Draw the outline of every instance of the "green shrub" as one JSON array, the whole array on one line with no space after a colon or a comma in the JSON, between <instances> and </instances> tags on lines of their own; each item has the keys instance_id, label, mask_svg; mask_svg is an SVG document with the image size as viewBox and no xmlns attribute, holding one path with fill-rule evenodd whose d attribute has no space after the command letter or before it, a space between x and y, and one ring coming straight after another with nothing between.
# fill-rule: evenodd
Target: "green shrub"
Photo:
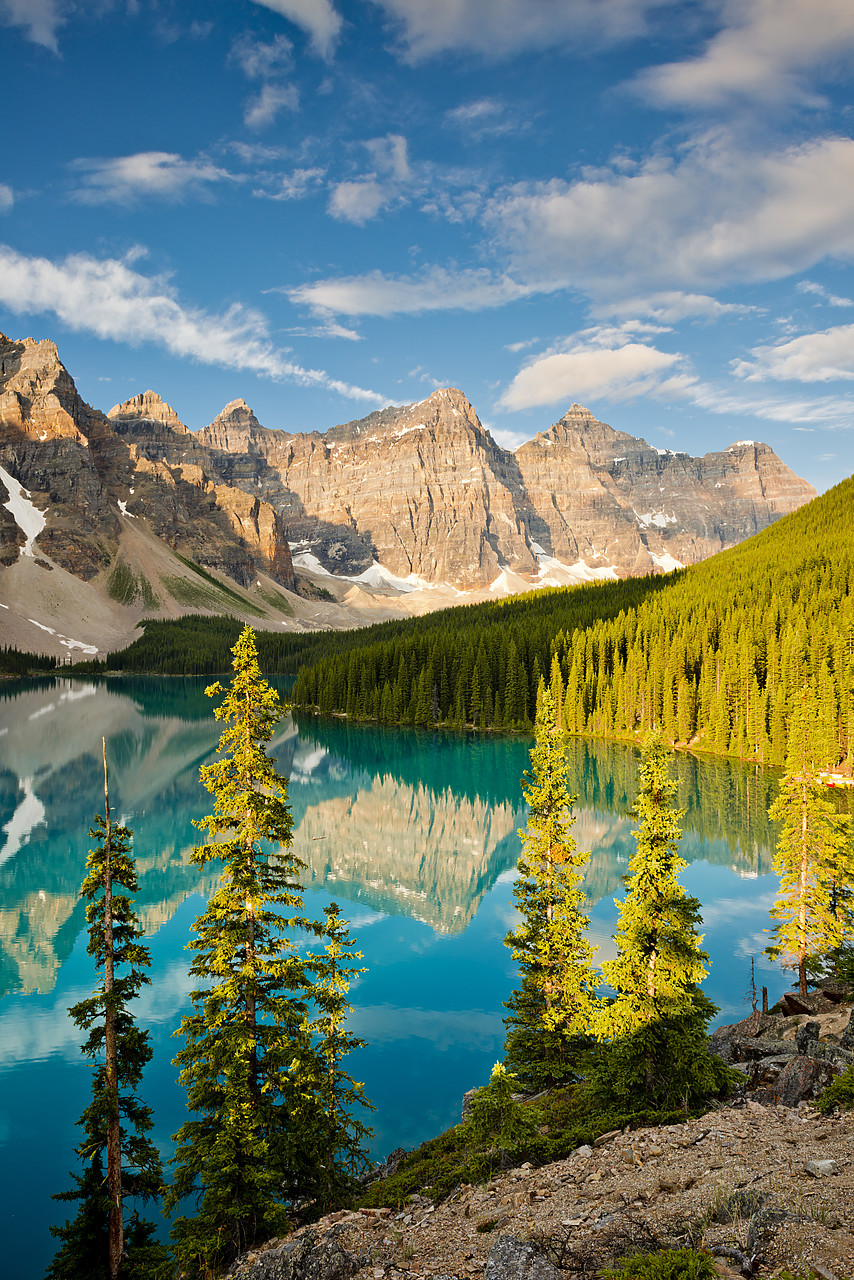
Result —
<instances>
[{"instance_id":1,"label":"green shrub","mask_svg":"<svg viewBox=\"0 0 854 1280\"><path fill-rule=\"evenodd\" d=\"M685 1113L681 1111L637 1111L631 1114L596 1109L585 1086L568 1086L551 1092L534 1107L524 1102L516 1103L524 1113L530 1108L536 1116L536 1126L529 1126L530 1137L512 1151L512 1160L519 1164L526 1162L539 1166L566 1158L579 1146L592 1143L603 1133L630 1127L665 1125L684 1121ZM410 1195L417 1193L441 1200L462 1183L477 1183L489 1179L507 1159L497 1148L477 1149L466 1136L465 1125L458 1125L423 1144L404 1158L393 1175L368 1187L356 1203L365 1207L403 1206Z\"/></svg>"},{"instance_id":2,"label":"green shrub","mask_svg":"<svg viewBox=\"0 0 854 1280\"><path fill-rule=\"evenodd\" d=\"M514 1098L514 1090L518 1085L517 1077L506 1071L500 1062L494 1066L489 1083L474 1094L469 1115L460 1128L460 1141L475 1148L486 1148L507 1155L528 1148L537 1137L540 1114L538 1110Z\"/></svg>"},{"instance_id":3,"label":"green shrub","mask_svg":"<svg viewBox=\"0 0 854 1280\"><path fill-rule=\"evenodd\" d=\"M604 1280L717 1280L718 1274L711 1254L686 1248L641 1255L623 1260L616 1269L610 1269L601 1273Z\"/></svg>"},{"instance_id":4,"label":"green shrub","mask_svg":"<svg viewBox=\"0 0 854 1280\"><path fill-rule=\"evenodd\" d=\"M837 1106L846 1109L854 1108L854 1065L851 1065L834 1079L817 1100L816 1105L819 1111L824 1114L828 1114Z\"/></svg>"}]
</instances>

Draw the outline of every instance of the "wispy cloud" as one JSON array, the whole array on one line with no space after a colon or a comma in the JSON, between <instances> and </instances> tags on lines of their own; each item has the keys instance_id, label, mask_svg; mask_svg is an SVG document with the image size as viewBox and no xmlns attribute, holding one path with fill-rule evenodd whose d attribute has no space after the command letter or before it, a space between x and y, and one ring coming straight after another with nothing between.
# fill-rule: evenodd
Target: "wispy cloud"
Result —
<instances>
[{"instance_id":1,"label":"wispy cloud","mask_svg":"<svg viewBox=\"0 0 854 1280\"><path fill-rule=\"evenodd\" d=\"M753 360L737 360L732 364L736 375L749 381L788 380L811 382L854 379L854 323L802 335L779 344L755 346L752 351Z\"/></svg>"},{"instance_id":2,"label":"wispy cloud","mask_svg":"<svg viewBox=\"0 0 854 1280\"><path fill-rule=\"evenodd\" d=\"M330 57L335 47L342 25L342 19L329 0L254 0L255 3L282 16L297 26L308 34L313 48L323 58Z\"/></svg>"},{"instance_id":3,"label":"wispy cloud","mask_svg":"<svg viewBox=\"0 0 854 1280\"><path fill-rule=\"evenodd\" d=\"M252 195L280 201L300 200L307 197L322 185L327 170L320 167L311 167L307 168L297 168L289 173L275 175L267 186L253 190Z\"/></svg>"},{"instance_id":4,"label":"wispy cloud","mask_svg":"<svg viewBox=\"0 0 854 1280\"><path fill-rule=\"evenodd\" d=\"M406 138L399 134L389 132L387 136L366 140L363 144L372 163L371 171L363 174L355 179L339 182L331 191L328 208L331 215L338 220L361 225L373 219L382 210L410 194L407 188L412 177Z\"/></svg>"},{"instance_id":5,"label":"wispy cloud","mask_svg":"<svg viewBox=\"0 0 854 1280\"><path fill-rule=\"evenodd\" d=\"M15 314L51 314L74 331L89 333L103 339L131 343L152 342L176 356L226 368L244 369L263 376L326 388L346 397L384 406L389 398L336 379L323 370L307 369L289 360L271 341L267 321L258 311L234 304L219 316L181 303L169 281L163 276L144 276L132 266L139 254L123 259L98 259L86 254L71 255L60 261L24 255L0 244L0 302Z\"/></svg>"},{"instance_id":6,"label":"wispy cloud","mask_svg":"<svg viewBox=\"0 0 854 1280\"><path fill-rule=\"evenodd\" d=\"M513 112L502 102L498 99L486 97L469 101L447 111L444 118L445 126L458 133L465 141L478 142L488 137L498 137L523 132L530 128L530 122L517 110Z\"/></svg>"},{"instance_id":7,"label":"wispy cloud","mask_svg":"<svg viewBox=\"0 0 854 1280\"><path fill-rule=\"evenodd\" d=\"M244 122L251 128L262 128L271 124L282 109L297 110L299 103L298 90L294 84L286 82L285 77L293 70L293 45L284 35L277 34L271 42L264 42L245 34L234 41L230 56L250 80L261 82L260 90L247 104L244 114Z\"/></svg>"},{"instance_id":8,"label":"wispy cloud","mask_svg":"<svg viewBox=\"0 0 854 1280\"><path fill-rule=\"evenodd\" d=\"M58 33L61 26L67 21L70 5L62 0L0 0L0 19L4 24L21 27L31 41L48 49L58 54Z\"/></svg>"},{"instance_id":9,"label":"wispy cloud","mask_svg":"<svg viewBox=\"0 0 854 1280\"><path fill-rule=\"evenodd\" d=\"M500 306L538 291L506 276L498 276L486 269L471 269L454 272L436 266L418 276L390 277L378 271L358 276L332 278L285 290L292 301L309 306L316 311L355 316L366 315L387 317L398 314L417 314L442 310L477 311L487 307Z\"/></svg>"},{"instance_id":10,"label":"wispy cloud","mask_svg":"<svg viewBox=\"0 0 854 1280\"><path fill-rule=\"evenodd\" d=\"M622 318L645 317L667 323L675 323L681 320L691 318L706 320L716 319L727 314L744 314L756 310L751 306L742 304L722 303L709 295L670 290L593 306L593 315Z\"/></svg>"},{"instance_id":11,"label":"wispy cloud","mask_svg":"<svg viewBox=\"0 0 854 1280\"><path fill-rule=\"evenodd\" d=\"M649 13L677 4L680 0L500 0L444 0L439 4L427 4L422 0L377 0L392 20L399 33L404 57L414 62L445 52L472 51L490 59L515 55L522 49L549 49L580 39L599 46L642 34Z\"/></svg>"},{"instance_id":12,"label":"wispy cloud","mask_svg":"<svg viewBox=\"0 0 854 1280\"><path fill-rule=\"evenodd\" d=\"M72 169L80 175L80 186L73 192L73 200L82 204L116 203L130 205L144 198L156 198L179 201L208 192L213 184L237 179L228 171L203 158L187 160L175 153L149 151L123 157L82 159L73 162Z\"/></svg>"},{"instance_id":13,"label":"wispy cloud","mask_svg":"<svg viewBox=\"0 0 854 1280\"><path fill-rule=\"evenodd\" d=\"M824 286L816 282L808 280L802 280L796 287L798 292L812 294L821 298L827 305L835 307L854 307L854 300L830 293Z\"/></svg>"},{"instance_id":14,"label":"wispy cloud","mask_svg":"<svg viewBox=\"0 0 854 1280\"><path fill-rule=\"evenodd\" d=\"M12 187L6 184L0 182L0 213L5 213L12 209L14 202L14 193Z\"/></svg>"}]
</instances>

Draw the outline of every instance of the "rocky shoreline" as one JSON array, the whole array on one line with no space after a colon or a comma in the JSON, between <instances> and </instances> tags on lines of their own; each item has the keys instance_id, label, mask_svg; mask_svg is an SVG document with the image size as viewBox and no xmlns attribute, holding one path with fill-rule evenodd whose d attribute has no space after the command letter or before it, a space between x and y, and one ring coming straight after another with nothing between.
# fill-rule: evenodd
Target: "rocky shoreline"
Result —
<instances>
[{"instance_id":1,"label":"rocky shoreline","mask_svg":"<svg viewBox=\"0 0 854 1280\"><path fill-rule=\"evenodd\" d=\"M415 1194L404 1207L339 1211L237 1260L229 1280L491 1280L582 1280L629 1253L667 1247L701 1246L714 1252L721 1277L791 1275L831 1280L854 1278L854 1112L823 1117L813 1104L830 1080L854 1061L854 1016L849 989L828 987L807 997L805 1007L794 1013L784 997L778 1013L755 1012L740 1022L717 1030L710 1039L712 1049L748 1077L734 1099L682 1124L606 1133L563 1160L536 1169L526 1164L495 1176L485 1186L463 1185L441 1203Z\"/></svg>"}]
</instances>

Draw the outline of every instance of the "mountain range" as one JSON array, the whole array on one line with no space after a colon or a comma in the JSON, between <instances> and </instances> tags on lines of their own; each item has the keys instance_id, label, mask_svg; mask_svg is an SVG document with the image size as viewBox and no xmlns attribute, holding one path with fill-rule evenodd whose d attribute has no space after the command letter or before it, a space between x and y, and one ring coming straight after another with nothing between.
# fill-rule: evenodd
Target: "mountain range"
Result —
<instances>
[{"instance_id":1,"label":"mountain range","mask_svg":"<svg viewBox=\"0 0 854 1280\"><path fill-rule=\"evenodd\" d=\"M387 408L326 430L294 433L262 427L245 400L234 400L204 429L192 432L154 391L145 391L103 413L83 401L53 342L0 337L0 478L8 497L0 506L0 607L6 643L41 652L103 652L127 643L140 619L196 611L235 614L261 627L297 629L347 627L532 588L667 571L736 544L816 496L765 444L745 440L700 458L655 446L597 420L590 411L574 403L561 419L513 452L500 448L460 390L442 388L418 404Z\"/></svg>"}]
</instances>

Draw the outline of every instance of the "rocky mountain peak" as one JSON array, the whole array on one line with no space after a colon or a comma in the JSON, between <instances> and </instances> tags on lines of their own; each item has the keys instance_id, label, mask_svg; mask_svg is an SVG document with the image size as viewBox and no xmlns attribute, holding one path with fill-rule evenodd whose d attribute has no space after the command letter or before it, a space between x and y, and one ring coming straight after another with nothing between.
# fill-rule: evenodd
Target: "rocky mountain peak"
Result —
<instances>
[{"instance_id":1,"label":"rocky mountain peak","mask_svg":"<svg viewBox=\"0 0 854 1280\"><path fill-rule=\"evenodd\" d=\"M239 398L227 403L210 425L211 430L221 427L247 429L260 429L261 425L251 408L243 398Z\"/></svg>"},{"instance_id":2,"label":"rocky mountain peak","mask_svg":"<svg viewBox=\"0 0 854 1280\"><path fill-rule=\"evenodd\" d=\"M103 424L103 416L91 410L81 399L71 376L60 360L56 344L50 340L37 341L29 337L22 340L13 340L0 333L0 417L5 424L26 431L38 429L52 435L74 435L78 428L86 434L99 421Z\"/></svg>"},{"instance_id":3,"label":"rocky mountain peak","mask_svg":"<svg viewBox=\"0 0 854 1280\"><path fill-rule=\"evenodd\" d=\"M150 389L140 393L128 400L112 407L106 416L111 420L132 421L145 421L159 423L167 426L179 433L187 433L187 428L178 417L174 409L155 392Z\"/></svg>"}]
</instances>

